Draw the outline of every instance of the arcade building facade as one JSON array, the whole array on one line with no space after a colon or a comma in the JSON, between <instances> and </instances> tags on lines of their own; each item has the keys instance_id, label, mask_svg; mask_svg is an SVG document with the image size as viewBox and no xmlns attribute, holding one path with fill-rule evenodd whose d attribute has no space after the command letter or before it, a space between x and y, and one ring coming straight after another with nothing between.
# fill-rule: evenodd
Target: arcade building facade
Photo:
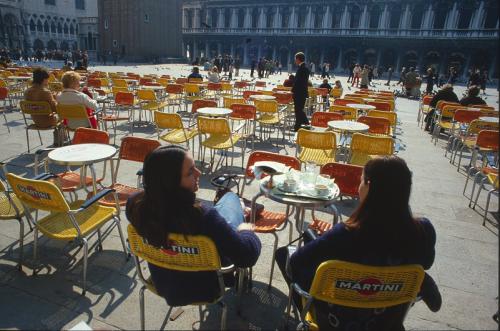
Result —
<instances>
[{"instance_id":1,"label":"arcade building facade","mask_svg":"<svg viewBox=\"0 0 500 331\"><path fill-rule=\"evenodd\" d=\"M488 71L491 78L498 77L498 39L499 33L498 0L318 0L246 0L185 0L182 8L183 54L191 60L204 57L212 58L220 54L230 54L234 58L238 56L246 67L253 61L263 57L280 61L285 69L293 60L294 53L304 51L308 62L321 63L328 62L335 72L345 72L352 63L368 64L386 69L390 66L397 72L403 67L413 66L421 71L430 66L440 73L445 73L451 65L458 69L459 74L465 75L469 69L477 68Z\"/></svg>"}]
</instances>

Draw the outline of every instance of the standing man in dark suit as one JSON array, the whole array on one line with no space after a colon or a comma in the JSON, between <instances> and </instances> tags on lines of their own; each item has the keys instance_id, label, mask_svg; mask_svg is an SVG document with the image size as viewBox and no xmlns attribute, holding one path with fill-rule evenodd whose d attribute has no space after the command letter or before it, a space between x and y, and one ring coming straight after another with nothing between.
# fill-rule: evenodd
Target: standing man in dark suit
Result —
<instances>
[{"instance_id":1,"label":"standing man in dark suit","mask_svg":"<svg viewBox=\"0 0 500 331\"><path fill-rule=\"evenodd\" d=\"M295 116L295 120L294 131L298 131L302 125L306 125L310 124L304 111L305 102L308 96L308 80L310 72L306 66L305 61L305 57L304 53L300 52L295 55L295 63L298 67L295 77L294 84L292 88L293 95Z\"/></svg>"}]
</instances>

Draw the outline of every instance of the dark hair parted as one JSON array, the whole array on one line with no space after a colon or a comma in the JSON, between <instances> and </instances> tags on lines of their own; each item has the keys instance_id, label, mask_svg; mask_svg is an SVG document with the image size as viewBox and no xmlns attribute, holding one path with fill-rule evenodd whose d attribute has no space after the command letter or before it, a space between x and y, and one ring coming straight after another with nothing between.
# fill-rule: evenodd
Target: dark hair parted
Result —
<instances>
[{"instance_id":1,"label":"dark hair parted","mask_svg":"<svg viewBox=\"0 0 500 331\"><path fill-rule=\"evenodd\" d=\"M367 195L349 219L345 222L345 226L349 229L357 232L365 244L362 249L370 249L405 256L414 253L422 234L419 220L415 219L412 215L409 203L412 182L411 173L405 161L397 156L386 156L372 159L365 165L363 174L365 184L369 184L369 189Z\"/></svg>"},{"instance_id":2,"label":"dark hair parted","mask_svg":"<svg viewBox=\"0 0 500 331\"><path fill-rule=\"evenodd\" d=\"M295 59L297 59L301 62L305 62L305 54L303 52L299 52L295 54Z\"/></svg>"},{"instance_id":3,"label":"dark hair parted","mask_svg":"<svg viewBox=\"0 0 500 331\"><path fill-rule=\"evenodd\" d=\"M49 78L49 74L47 70L47 69L39 67L38 67L33 70L33 83L36 84L42 84L44 80Z\"/></svg>"},{"instance_id":4,"label":"dark hair parted","mask_svg":"<svg viewBox=\"0 0 500 331\"><path fill-rule=\"evenodd\" d=\"M195 206L196 194L180 186L184 160L186 156L187 150L179 146L160 146L146 157L143 168L144 184L144 191L133 199L127 207L127 215L139 234L152 245L158 247L166 246L169 231L178 233L193 234L194 224L200 220L202 215L201 209Z\"/></svg>"}]
</instances>

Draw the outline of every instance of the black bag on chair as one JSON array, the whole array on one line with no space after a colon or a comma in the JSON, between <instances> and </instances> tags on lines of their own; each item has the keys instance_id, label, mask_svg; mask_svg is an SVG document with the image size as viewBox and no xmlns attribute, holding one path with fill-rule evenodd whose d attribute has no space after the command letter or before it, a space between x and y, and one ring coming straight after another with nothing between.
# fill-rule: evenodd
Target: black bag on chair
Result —
<instances>
[{"instance_id":1,"label":"black bag on chair","mask_svg":"<svg viewBox=\"0 0 500 331\"><path fill-rule=\"evenodd\" d=\"M66 141L66 132L65 128L61 125L57 125L54 130L53 133L53 146L56 147L60 147L65 145Z\"/></svg>"}]
</instances>

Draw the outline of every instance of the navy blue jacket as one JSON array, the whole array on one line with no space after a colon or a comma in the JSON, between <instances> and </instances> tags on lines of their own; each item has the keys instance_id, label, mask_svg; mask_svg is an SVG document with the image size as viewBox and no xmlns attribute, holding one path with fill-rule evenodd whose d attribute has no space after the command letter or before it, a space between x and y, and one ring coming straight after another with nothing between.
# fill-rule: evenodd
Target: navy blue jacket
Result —
<instances>
[{"instance_id":1,"label":"navy blue jacket","mask_svg":"<svg viewBox=\"0 0 500 331\"><path fill-rule=\"evenodd\" d=\"M261 248L261 243L258 237L251 231L243 231L237 232L222 218L216 210L212 208L203 208L203 216L193 231L192 235L205 235L213 240L218 250L223 267L234 263L236 267L249 267L254 266L259 256ZM179 306L186 305L197 302L210 302L217 298L219 292L220 292L216 274L215 272L187 272L168 270L148 263L152 280L158 293L165 298L169 306ZM181 229L172 228L167 230L172 233L183 233ZM127 205L127 217L129 217L130 209Z\"/></svg>"}]
</instances>

